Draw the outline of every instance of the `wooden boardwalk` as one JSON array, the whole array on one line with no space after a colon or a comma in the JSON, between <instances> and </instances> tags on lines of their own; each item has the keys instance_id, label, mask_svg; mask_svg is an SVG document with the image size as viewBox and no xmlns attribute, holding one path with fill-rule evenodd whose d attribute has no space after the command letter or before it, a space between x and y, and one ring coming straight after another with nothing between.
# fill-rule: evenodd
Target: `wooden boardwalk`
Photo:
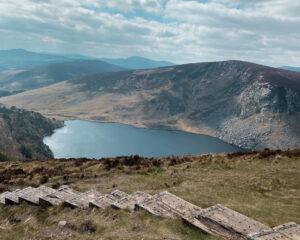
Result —
<instances>
[{"instance_id":1,"label":"wooden boardwalk","mask_svg":"<svg viewBox=\"0 0 300 240\"><path fill-rule=\"evenodd\" d=\"M152 196L146 193L139 191L130 194L117 190L107 194L103 194L94 190L83 192L79 192L63 184L60 188L55 189L45 186L41 186L37 188L29 187L22 189L17 189L13 191L0 194L0 204L21 204L23 200L31 204L38 205L56 205L63 204L72 208L77 208L86 209L93 208L104 209L108 207L112 207L116 209L128 209L131 211L144 210L154 215L169 218L174 218L181 219L203 232L228 239L270 240L300 240L300 225L294 222L288 223L272 228L268 226L219 204L205 209L203 209L173 194L166 191Z\"/></svg>"}]
</instances>

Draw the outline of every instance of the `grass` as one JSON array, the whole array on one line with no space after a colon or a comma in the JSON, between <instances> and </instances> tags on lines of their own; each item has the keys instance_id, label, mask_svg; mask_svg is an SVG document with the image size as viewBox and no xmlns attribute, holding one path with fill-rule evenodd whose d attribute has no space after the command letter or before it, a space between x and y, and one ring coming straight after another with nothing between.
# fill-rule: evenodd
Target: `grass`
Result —
<instances>
[{"instance_id":1,"label":"grass","mask_svg":"<svg viewBox=\"0 0 300 240\"><path fill-rule=\"evenodd\" d=\"M300 158L299 151L273 152L264 151L245 154L228 155L224 154L179 157L160 159L146 159L135 157L129 157L101 160L56 160L0 163L0 174L2 178L0 189L4 190L31 185L38 186L43 176L48 176L47 186L63 184L68 184L75 189L82 191L93 189L106 193L118 188L129 193L139 190L152 194L167 190L203 208L220 203L237 211L273 227L291 221L300 223ZM17 206L0 206L0 239L48 239L49 234L55 239L202 239L217 239L202 233L197 229L186 225L180 220L165 219L151 215L143 211L134 212L118 211L113 209L84 211L79 209L73 210L60 206L56 207L44 208L24 204ZM62 228L57 225L62 220L67 221L67 225Z\"/></svg>"}]
</instances>

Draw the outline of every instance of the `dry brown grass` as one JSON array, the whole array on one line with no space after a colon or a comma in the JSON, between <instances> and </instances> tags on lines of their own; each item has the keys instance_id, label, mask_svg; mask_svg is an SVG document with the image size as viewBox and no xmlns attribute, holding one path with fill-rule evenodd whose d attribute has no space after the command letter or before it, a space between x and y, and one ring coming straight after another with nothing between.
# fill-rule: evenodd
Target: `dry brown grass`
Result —
<instances>
[{"instance_id":1,"label":"dry brown grass","mask_svg":"<svg viewBox=\"0 0 300 240\"><path fill-rule=\"evenodd\" d=\"M156 159L147 159L136 156L105 159L99 161L86 159L56 160L0 163L0 174L1 178L0 191L31 185L37 187L44 176L48 177L47 185L57 187L62 184L67 184L80 191L93 189L106 193L118 188L129 193L138 190L153 194L167 190L203 208L219 203L231 208L273 227L286 222L293 221L300 223L300 158L300 150L278 151L265 150L261 152L191 156ZM44 209L27 205L9 207L0 206L0 239L22 239L17 237L26 236L24 239L51 239L45 237L48 233L58 237L52 239L66 239L70 234L77 239L163 239L209 239L213 237L203 235L199 230L190 228L178 220L170 220L152 216L142 211L133 213L108 209L104 211L95 211L71 210L67 208L55 207ZM67 220L70 226L62 229L58 228L57 223L61 220ZM83 231L85 225L92 228L96 226L96 230L88 233Z\"/></svg>"}]
</instances>

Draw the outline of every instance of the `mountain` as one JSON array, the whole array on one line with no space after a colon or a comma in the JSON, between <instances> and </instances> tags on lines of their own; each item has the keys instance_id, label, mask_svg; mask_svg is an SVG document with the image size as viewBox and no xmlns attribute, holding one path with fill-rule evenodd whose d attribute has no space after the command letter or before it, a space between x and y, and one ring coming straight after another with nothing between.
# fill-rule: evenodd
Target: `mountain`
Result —
<instances>
[{"instance_id":1,"label":"mountain","mask_svg":"<svg viewBox=\"0 0 300 240\"><path fill-rule=\"evenodd\" d=\"M53 116L63 119L72 119L77 118L98 121L120 122L139 127L155 128L176 129L213 136L246 149L281 148L300 148L300 73L239 61L225 61L223 62L197 63L155 69L96 74L63 82L43 88L7 97L1 98L0 102L10 106L14 105L19 107L37 111L47 116Z\"/></svg>"},{"instance_id":2,"label":"mountain","mask_svg":"<svg viewBox=\"0 0 300 240\"><path fill-rule=\"evenodd\" d=\"M102 60L111 64L113 64L124 68L131 69L136 69L134 70L141 69L147 69L163 67L170 66L176 65L170 62L164 61L157 61L141 57L133 56L135 57L132 57L124 59L117 59L103 58L99 59Z\"/></svg>"},{"instance_id":3,"label":"mountain","mask_svg":"<svg viewBox=\"0 0 300 240\"><path fill-rule=\"evenodd\" d=\"M1 95L1 90L8 92L7 96L13 94L17 91L24 91L39 88L53 84L62 81L90 74L102 72L112 72L126 70L122 68L102 61L96 60L86 60L82 61L50 64L32 67L24 69L12 70L5 71L0 73L0 97Z\"/></svg>"},{"instance_id":4,"label":"mountain","mask_svg":"<svg viewBox=\"0 0 300 240\"><path fill-rule=\"evenodd\" d=\"M295 67L287 66L283 66L279 68L282 69L293 71L300 72L300 67Z\"/></svg>"},{"instance_id":5,"label":"mountain","mask_svg":"<svg viewBox=\"0 0 300 240\"><path fill-rule=\"evenodd\" d=\"M38 53L29 51L22 49L13 49L9 50L0 50L0 72L9 69L19 69L42 65L46 64L78 61L89 60L97 60L102 61L128 69L145 69L162 67L175 65L173 63L165 61L157 61L141 57L132 57L124 59L117 59L103 58L99 59L86 56L78 54L60 54L42 53Z\"/></svg>"},{"instance_id":6,"label":"mountain","mask_svg":"<svg viewBox=\"0 0 300 240\"><path fill-rule=\"evenodd\" d=\"M56 127L63 127L63 123L52 119L48 119L44 117L40 114L34 112L17 109L14 107L8 109L0 105L0 160L11 159L44 159L53 157L52 153L48 146L43 143L43 137L47 135L51 135Z\"/></svg>"},{"instance_id":7,"label":"mountain","mask_svg":"<svg viewBox=\"0 0 300 240\"><path fill-rule=\"evenodd\" d=\"M23 49L14 49L10 50L0 50L0 66L6 69L16 69L23 68L45 64L63 62L67 62L72 61L72 58L70 58L60 55L50 54L46 54L38 53L27 51Z\"/></svg>"}]
</instances>

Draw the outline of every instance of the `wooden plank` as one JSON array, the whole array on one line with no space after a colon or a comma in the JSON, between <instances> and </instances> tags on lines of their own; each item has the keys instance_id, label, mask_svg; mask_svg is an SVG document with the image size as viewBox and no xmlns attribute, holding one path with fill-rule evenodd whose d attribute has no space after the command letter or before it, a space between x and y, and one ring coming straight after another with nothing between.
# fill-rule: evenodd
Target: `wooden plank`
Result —
<instances>
[{"instance_id":1,"label":"wooden plank","mask_svg":"<svg viewBox=\"0 0 300 240\"><path fill-rule=\"evenodd\" d=\"M56 190L52 188L45 186L41 186L37 188L36 188L32 191L19 197L20 201L20 202L25 201L32 204L36 205L40 205L39 200L40 197L43 197L47 195L55 192Z\"/></svg>"},{"instance_id":2,"label":"wooden plank","mask_svg":"<svg viewBox=\"0 0 300 240\"><path fill-rule=\"evenodd\" d=\"M89 206L90 207L94 207L102 209L104 209L111 206L114 202L124 197L128 196L128 194L119 190L114 190L109 194L105 194L105 195L98 198L94 200L90 201Z\"/></svg>"},{"instance_id":3,"label":"wooden plank","mask_svg":"<svg viewBox=\"0 0 300 240\"><path fill-rule=\"evenodd\" d=\"M7 191L5 193L4 191L1 195L0 193L0 202L1 204L5 204L5 197L11 194L13 192Z\"/></svg>"},{"instance_id":4,"label":"wooden plank","mask_svg":"<svg viewBox=\"0 0 300 240\"><path fill-rule=\"evenodd\" d=\"M89 202L90 202L103 196L104 195L96 191L92 190L89 191L84 193L83 193L71 199L65 201L65 204L73 208L78 208L87 209L89 206Z\"/></svg>"},{"instance_id":5,"label":"wooden plank","mask_svg":"<svg viewBox=\"0 0 300 240\"><path fill-rule=\"evenodd\" d=\"M111 206L116 209L128 209L133 210L135 209L135 205L141 201L146 200L144 199L148 198L152 196L148 194L140 191L137 191L125 197L124 197L117 201L112 204Z\"/></svg>"},{"instance_id":6,"label":"wooden plank","mask_svg":"<svg viewBox=\"0 0 300 240\"><path fill-rule=\"evenodd\" d=\"M296 240L300 240L300 225L294 222L290 222L273 228L274 230L279 232L291 238Z\"/></svg>"},{"instance_id":7,"label":"wooden plank","mask_svg":"<svg viewBox=\"0 0 300 240\"><path fill-rule=\"evenodd\" d=\"M19 204L20 202L20 197L27 194L35 189L36 188L30 187L26 187L28 188L25 188L16 192L12 192L12 193L7 195L6 197L5 195L5 204Z\"/></svg>"},{"instance_id":8,"label":"wooden plank","mask_svg":"<svg viewBox=\"0 0 300 240\"><path fill-rule=\"evenodd\" d=\"M291 240L293 239L279 232L274 230L269 230L271 231L264 231L260 233L256 233L248 235L248 240Z\"/></svg>"},{"instance_id":9,"label":"wooden plank","mask_svg":"<svg viewBox=\"0 0 300 240\"><path fill-rule=\"evenodd\" d=\"M175 195L166 191L161 193L157 194L152 197L145 199L146 200L137 204L137 208L140 208L145 210L151 213L152 214L160 216L169 218L173 218L192 217L192 215L201 210L201 208L180 198Z\"/></svg>"},{"instance_id":10,"label":"wooden plank","mask_svg":"<svg viewBox=\"0 0 300 240\"><path fill-rule=\"evenodd\" d=\"M81 194L81 192L79 192L65 185L64 185L59 188L59 189L52 193L45 196L41 196L39 199L40 204L45 205L52 205L56 206L60 204Z\"/></svg>"},{"instance_id":11,"label":"wooden plank","mask_svg":"<svg viewBox=\"0 0 300 240\"><path fill-rule=\"evenodd\" d=\"M233 210L219 204L212 207L199 211L195 216L202 224L207 226L211 231L220 236L229 239L235 239L242 238L246 239L249 234L266 231L272 230L271 228L259 222L252 219Z\"/></svg>"}]
</instances>

